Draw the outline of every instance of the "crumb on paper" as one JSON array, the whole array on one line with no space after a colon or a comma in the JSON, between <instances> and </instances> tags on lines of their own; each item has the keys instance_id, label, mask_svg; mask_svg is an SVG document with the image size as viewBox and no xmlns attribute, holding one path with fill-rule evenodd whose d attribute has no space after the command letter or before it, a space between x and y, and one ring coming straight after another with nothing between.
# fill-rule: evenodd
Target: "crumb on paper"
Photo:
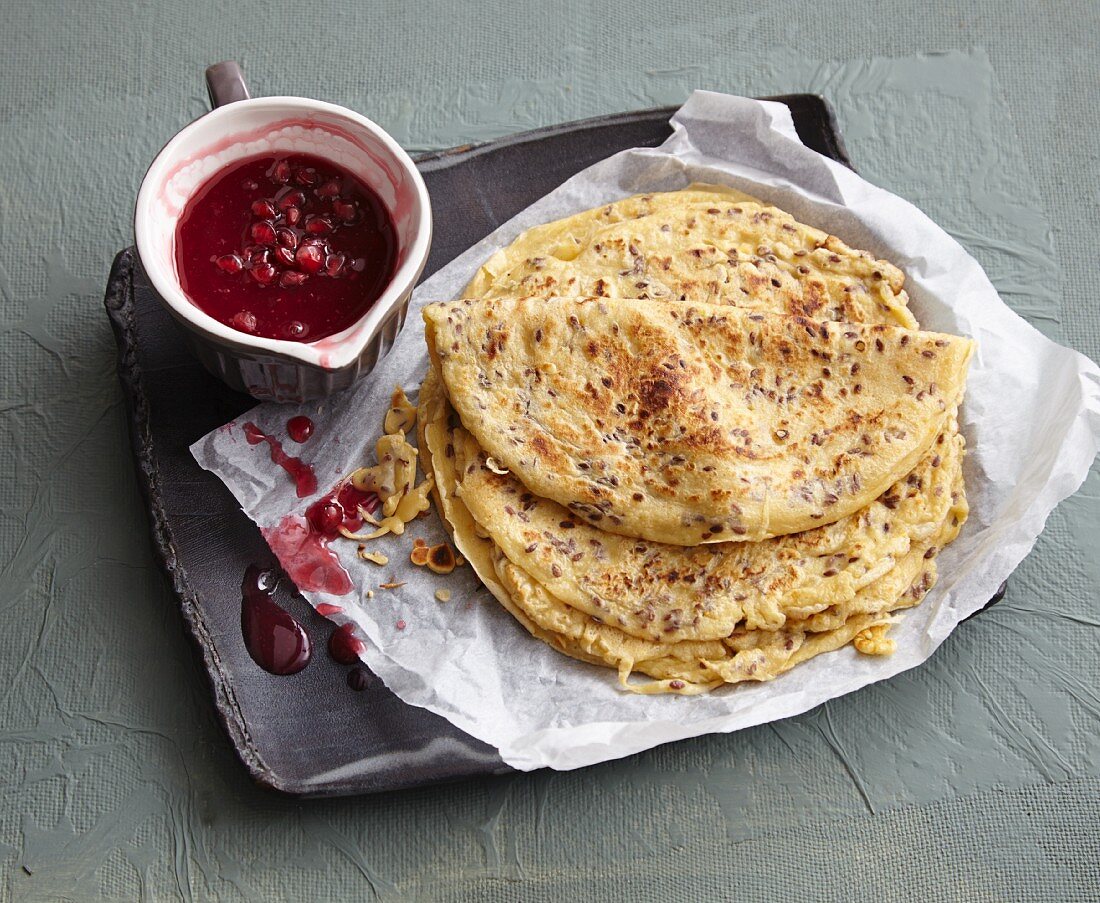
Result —
<instances>
[{"instance_id":1,"label":"crumb on paper","mask_svg":"<svg viewBox=\"0 0 1100 903\"><path fill-rule=\"evenodd\" d=\"M387 518L395 514L407 496L412 491L415 482L417 449L406 441L404 433L383 435L376 443L375 450L377 463L372 466L359 468L350 475L351 482L360 492L377 494L382 504L381 514ZM401 519L407 522L416 514L411 510Z\"/></svg>"},{"instance_id":2,"label":"crumb on paper","mask_svg":"<svg viewBox=\"0 0 1100 903\"><path fill-rule=\"evenodd\" d=\"M434 573L446 575L452 572L457 565L455 554L448 543L445 542L431 548L428 556L427 565Z\"/></svg>"},{"instance_id":3,"label":"crumb on paper","mask_svg":"<svg viewBox=\"0 0 1100 903\"><path fill-rule=\"evenodd\" d=\"M341 535L349 540L361 542L373 540L392 532L399 536L404 530L404 523L393 517L389 517L383 519L376 530L368 534L355 533L342 526L338 528Z\"/></svg>"},{"instance_id":4,"label":"crumb on paper","mask_svg":"<svg viewBox=\"0 0 1100 903\"><path fill-rule=\"evenodd\" d=\"M440 588L435 590L435 598L442 603L449 602L452 598L450 589Z\"/></svg>"},{"instance_id":5,"label":"crumb on paper","mask_svg":"<svg viewBox=\"0 0 1100 903\"><path fill-rule=\"evenodd\" d=\"M420 545L413 548L410 553L410 560L413 565L420 566L425 566L428 562L430 551L426 545Z\"/></svg>"},{"instance_id":6,"label":"crumb on paper","mask_svg":"<svg viewBox=\"0 0 1100 903\"><path fill-rule=\"evenodd\" d=\"M374 597L374 593L373 590L367 590L366 595L368 599L372 599Z\"/></svg>"},{"instance_id":7,"label":"crumb on paper","mask_svg":"<svg viewBox=\"0 0 1100 903\"><path fill-rule=\"evenodd\" d=\"M395 510L395 515L407 523L411 522L417 516L428 511L430 507L430 493L434 486L434 475L429 474L424 481L407 492Z\"/></svg>"},{"instance_id":8,"label":"crumb on paper","mask_svg":"<svg viewBox=\"0 0 1100 903\"><path fill-rule=\"evenodd\" d=\"M384 419L384 433L389 434L405 434L415 425L416 417L416 407L412 405L402 387L396 386L392 394L390 407L387 412Z\"/></svg>"},{"instance_id":9,"label":"crumb on paper","mask_svg":"<svg viewBox=\"0 0 1100 903\"><path fill-rule=\"evenodd\" d=\"M396 589L405 586L406 582L403 581L399 582L391 582L387 583L379 584L379 589Z\"/></svg>"},{"instance_id":10,"label":"crumb on paper","mask_svg":"<svg viewBox=\"0 0 1100 903\"><path fill-rule=\"evenodd\" d=\"M434 475L429 475L423 482L403 494L393 509L393 513L383 518L374 532L370 534L356 535L349 537L361 540L375 539L387 534L402 535L405 531L407 524L430 508L430 493L434 485ZM384 514L389 503L398 498L395 494L387 502L383 509Z\"/></svg>"},{"instance_id":11,"label":"crumb on paper","mask_svg":"<svg viewBox=\"0 0 1100 903\"><path fill-rule=\"evenodd\" d=\"M358 553L358 557L363 560L372 562L377 565L383 566L389 563L389 558L384 553L376 551L370 552L366 551L364 546L360 546Z\"/></svg>"},{"instance_id":12,"label":"crumb on paper","mask_svg":"<svg viewBox=\"0 0 1100 903\"><path fill-rule=\"evenodd\" d=\"M398 630L404 630L407 626L405 620L398 620L395 625Z\"/></svg>"},{"instance_id":13,"label":"crumb on paper","mask_svg":"<svg viewBox=\"0 0 1100 903\"><path fill-rule=\"evenodd\" d=\"M457 555L455 560L456 566L463 566L466 564L466 560L461 555Z\"/></svg>"}]
</instances>

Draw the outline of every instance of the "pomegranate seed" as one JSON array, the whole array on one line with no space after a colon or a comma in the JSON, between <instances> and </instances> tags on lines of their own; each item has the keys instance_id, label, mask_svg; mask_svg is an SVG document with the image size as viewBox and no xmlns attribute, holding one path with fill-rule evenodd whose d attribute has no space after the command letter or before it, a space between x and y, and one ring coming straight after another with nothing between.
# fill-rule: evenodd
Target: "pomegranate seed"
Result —
<instances>
[{"instance_id":1,"label":"pomegranate seed","mask_svg":"<svg viewBox=\"0 0 1100 903\"><path fill-rule=\"evenodd\" d=\"M298 207L290 206L284 212L285 219L288 226L293 226L297 224L301 217L301 211Z\"/></svg>"},{"instance_id":2,"label":"pomegranate seed","mask_svg":"<svg viewBox=\"0 0 1100 903\"><path fill-rule=\"evenodd\" d=\"M322 248L315 244L311 243L304 243L297 249L296 256L296 262L299 269L304 272L312 274L318 272L324 264L325 256Z\"/></svg>"},{"instance_id":3,"label":"pomegranate seed","mask_svg":"<svg viewBox=\"0 0 1100 903\"><path fill-rule=\"evenodd\" d=\"M309 275L305 273L293 271L286 271L280 276L279 285L285 288L294 287L301 285L309 279Z\"/></svg>"},{"instance_id":4,"label":"pomegranate seed","mask_svg":"<svg viewBox=\"0 0 1100 903\"><path fill-rule=\"evenodd\" d=\"M295 178L299 185L310 186L316 184L317 178L316 170L310 167L298 169L295 174Z\"/></svg>"},{"instance_id":5,"label":"pomegranate seed","mask_svg":"<svg viewBox=\"0 0 1100 903\"><path fill-rule=\"evenodd\" d=\"M333 201L333 212L345 222L349 222L355 218L357 210L355 203L340 200Z\"/></svg>"},{"instance_id":6,"label":"pomegranate seed","mask_svg":"<svg viewBox=\"0 0 1100 903\"><path fill-rule=\"evenodd\" d=\"M344 510L334 502L330 502L314 512L310 519L313 527L319 532L325 534L336 533L343 523L344 517Z\"/></svg>"},{"instance_id":7,"label":"pomegranate seed","mask_svg":"<svg viewBox=\"0 0 1100 903\"><path fill-rule=\"evenodd\" d=\"M257 321L255 315L248 311L240 311L233 316L230 320L230 325L234 328L247 333L255 333L257 326Z\"/></svg>"},{"instance_id":8,"label":"pomegranate seed","mask_svg":"<svg viewBox=\"0 0 1100 903\"><path fill-rule=\"evenodd\" d=\"M298 243L298 237L292 230L283 228L285 229L279 229L277 234L278 242L282 247L292 249L296 248Z\"/></svg>"},{"instance_id":9,"label":"pomegranate seed","mask_svg":"<svg viewBox=\"0 0 1100 903\"><path fill-rule=\"evenodd\" d=\"M304 337L307 331L307 327L302 323L298 321L292 321L285 326L284 331L287 338L296 339Z\"/></svg>"},{"instance_id":10,"label":"pomegranate seed","mask_svg":"<svg viewBox=\"0 0 1100 903\"><path fill-rule=\"evenodd\" d=\"M240 273L244 266L244 263L241 258L234 254L229 254L217 258L216 263L219 269L228 274L233 275Z\"/></svg>"},{"instance_id":11,"label":"pomegranate seed","mask_svg":"<svg viewBox=\"0 0 1100 903\"><path fill-rule=\"evenodd\" d=\"M277 261L288 267L295 267L295 256L294 251L286 247L279 247L275 249L274 255Z\"/></svg>"},{"instance_id":12,"label":"pomegranate seed","mask_svg":"<svg viewBox=\"0 0 1100 903\"><path fill-rule=\"evenodd\" d=\"M358 273L363 271L366 263L365 258L355 258L350 265L352 270Z\"/></svg>"},{"instance_id":13,"label":"pomegranate seed","mask_svg":"<svg viewBox=\"0 0 1100 903\"><path fill-rule=\"evenodd\" d=\"M285 212L289 207L294 206L300 207L305 201L305 196L303 192L299 190L295 190L289 192L279 199L278 203L278 207Z\"/></svg>"},{"instance_id":14,"label":"pomegranate seed","mask_svg":"<svg viewBox=\"0 0 1100 903\"><path fill-rule=\"evenodd\" d=\"M341 254L330 254L325 261L325 270L328 275L332 277L338 276L345 263L346 259L345 255Z\"/></svg>"},{"instance_id":15,"label":"pomegranate seed","mask_svg":"<svg viewBox=\"0 0 1100 903\"><path fill-rule=\"evenodd\" d=\"M269 249L258 247L251 247L249 250L249 259L252 266L263 264L270 262L270 254Z\"/></svg>"},{"instance_id":16,"label":"pomegranate seed","mask_svg":"<svg viewBox=\"0 0 1100 903\"><path fill-rule=\"evenodd\" d=\"M261 221L253 224L250 231L251 236L254 241L267 245L274 244L276 240L276 233L272 224L266 221Z\"/></svg>"},{"instance_id":17,"label":"pomegranate seed","mask_svg":"<svg viewBox=\"0 0 1100 903\"><path fill-rule=\"evenodd\" d=\"M284 160L280 160L276 164L273 170L272 177L275 181L284 184L289 181L291 174L291 168L288 162Z\"/></svg>"},{"instance_id":18,"label":"pomegranate seed","mask_svg":"<svg viewBox=\"0 0 1100 903\"><path fill-rule=\"evenodd\" d=\"M335 197L339 194L340 188L339 184L335 180L330 180L322 185L316 190L316 194L320 197Z\"/></svg>"},{"instance_id":19,"label":"pomegranate seed","mask_svg":"<svg viewBox=\"0 0 1100 903\"><path fill-rule=\"evenodd\" d=\"M310 234L315 235L320 235L327 234L333 231L333 227L330 221L322 217L317 216L308 218L305 224L305 231Z\"/></svg>"},{"instance_id":20,"label":"pomegranate seed","mask_svg":"<svg viewBox=\"0 0 1100 903\"><path fill-rule=\"evenodd\" d=\"M276 278L277 272L275 267L269 263L262 263L252 268L250 272L252 277L261 284L270 284Z\"/></svg>"},{"instance_id":21,"label":"pomegranate seed","mask_svg":"<svg viewBox=\"0 0 1100 903\"><path fill-rule=\"evenodd\" d=\"M254 215L267 219L273 219L277 214L277 210L272 201L265 199L254 201L251 208Z\"/></svg>"}]
</instances>

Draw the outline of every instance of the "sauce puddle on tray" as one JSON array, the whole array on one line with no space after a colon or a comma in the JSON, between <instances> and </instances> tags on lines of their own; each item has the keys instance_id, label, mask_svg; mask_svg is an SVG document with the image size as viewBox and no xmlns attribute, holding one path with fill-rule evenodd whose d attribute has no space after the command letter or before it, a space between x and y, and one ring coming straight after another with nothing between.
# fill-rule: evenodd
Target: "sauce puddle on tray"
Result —
<instances>
[{"instance_id":1,"label":"sauce puddle on tray","mask_svg":"<svg viewBox=\"0 0 1100 903\"><path fill-rule=\"evenodd\" d=\"M250 564L242 581L241 627L245 646L255 663L264 670L276 676L287 676L301 672L312 660L312 643L302 624L272 598L279 581L275 571ZM359 657L364 648L363 641L354 635L354 625L350 622L336 628L331 632L327 645L330 657L340 665L353 665L346 677L347 686L357 692L365 691L377 681L360 662ZM333 612L341 611L338 606L326 606Z\"/></svg>"},{"instance_id":2,"label":"sauce puddle on tray","mask_svg":"<svg viewBox=\"0 0 1100 903\"><path fill-rule=\"evenodd\" d=\"M300 622L273 600L272 596L278 582L275 572L251 564L246 571L242 584L242 600L241 623L246 648L257 665L274 675L292 675L304 669L311 659L312 645L308 635Z\"/></svg>"},{"instance_id":3,"label":"sauce puddle on tray","mask_svg":"<svg viewBox=\"0 0 1100 903\"><path fill-rule=\"evenodd\" d=\"M351 665L359 663L359 656L364 647L362 641L354 635L354 624L349 622L335 629L330 636L328 643L328 650L330 655L338 664Z\"/></svg>"}]
</instances>

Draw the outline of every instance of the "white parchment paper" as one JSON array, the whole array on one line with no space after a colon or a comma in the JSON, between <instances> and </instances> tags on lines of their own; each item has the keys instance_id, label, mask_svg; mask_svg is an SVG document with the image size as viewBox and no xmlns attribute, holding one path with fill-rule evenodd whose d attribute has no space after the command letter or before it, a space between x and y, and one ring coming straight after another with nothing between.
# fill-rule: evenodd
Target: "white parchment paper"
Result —
<instances>
[{"instance_id":1,"label":"white parchment paper","mask_svg":"<svg viewBox=\"0 0 1100 903\"><path fill-rule=\"evenodd\" d=\"M1004 304L976 261L917 208L801 145L785 106L697 91L672 119L675 132L660 148L627 150L580 173L436 273L417 290L405 329L390 353L369 378L338 397L298 408L266 404L198 441L191 450L201 465L223 479L248 515L264 529L304 510L312 499L300 500L285 473L270 462L267 445L249 446L239 428L247 420L282 438L288 417L305 412L318 424L315 436L298 453L314 464L322 491L372 458L393 385L418 386L428 365L419 310L429 301L455 298L482 262L526 228L640 192L678 189L696 181L726 184L773 203L800 219L898 264L906 273L912 308L923 327L973 337L978 341L960 421L968 443L966 479L971 515L958 540L939 555L939 584L894 630L898 651L888 658L861 657L850 648L819 657L768 683L736 685L702 697L638 696L620 690L614 671L575 662L529 636L482 587L468 566L444 578L407 562L413 536L437 543L446 537L435 515L413 523L404 537L387 537L371 544L391 557L386 568L356 560L354 542L333 543L356 588L341 598L305 592L311 604L339 605L334 622L353 621L366 644L362 659L403 701L441 714L464 731L498 748L504 761L519 769L569 769L625 756L662 743L711 732L728 732L795 714L923 663L961 620L981 608L1031 549L1051 510L1081 485L1100 445L1100 369L1088 359L1045 338ZM452 601L436 602L434 590L449 588ZM407 581L399 590L378 590L378 583Z\"/></svg>"}]
</instances>

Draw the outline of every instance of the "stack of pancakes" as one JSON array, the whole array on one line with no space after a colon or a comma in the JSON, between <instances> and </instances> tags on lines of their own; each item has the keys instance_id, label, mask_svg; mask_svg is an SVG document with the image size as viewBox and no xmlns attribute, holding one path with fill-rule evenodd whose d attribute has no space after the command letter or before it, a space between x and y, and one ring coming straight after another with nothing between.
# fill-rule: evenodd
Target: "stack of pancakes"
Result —
<instances>
[{"instance_id":1,"label":"stack of pancakes","mask_svg":"<svg viewBox=\"0 0 1100 903\"><path fill-rule=\"evenodd\" d=\"M500 603L532 634L572 657L617 669L623 685L640 692L702 692L728 683L769 679L809 658L853 642L861 653L888 654L891 612L919 603L936 579L936 553L957 535L967 513L962 477L964 444L956 423L973 342L917 328L897 268L759 202L720 187L694 186L682 191L635 197L530 230L486 262L458 301L429 305L424 313L431 366L421 390L418 417L422 465L435 479L437 505L459 548Z\"/></svg>"}]
</instances>

